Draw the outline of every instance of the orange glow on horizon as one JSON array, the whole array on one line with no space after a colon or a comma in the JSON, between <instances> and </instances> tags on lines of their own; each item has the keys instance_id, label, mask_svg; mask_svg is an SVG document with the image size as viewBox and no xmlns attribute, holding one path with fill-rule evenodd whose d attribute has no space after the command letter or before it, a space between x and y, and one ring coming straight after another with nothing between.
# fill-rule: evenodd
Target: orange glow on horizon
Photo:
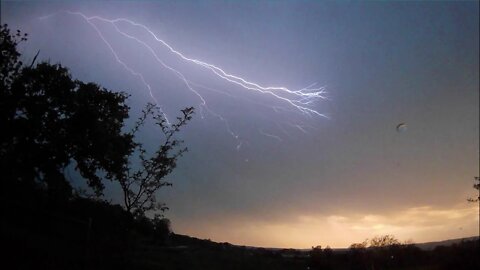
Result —
<instances>
[{"instance_id":1,"label":"orange glow on horizon","mask_svg":"<svg viewBox=\"0 0 480 270\"><path fill-rule=\"evenodd\" d=\"M297 248L304 249L319 245L323 247L329 246L333 248L345 248L351 245L376 236L389 234L395 236L400 242L411 241L417 243L435 241L472 236L476 235L478 227L478 206L464 203L447 208L439 208L431 206L420 206L405 209L396 213L374 214L369 213L348 215L328 215L324 216L304 215L299 215L283 221L263 221L243 219L227 220L213 224L209 222L195 224L191 227L183 227L173 228L179 233L219 242L227 242L238 245L280 248Z\"/></svg>"}]
</instances>

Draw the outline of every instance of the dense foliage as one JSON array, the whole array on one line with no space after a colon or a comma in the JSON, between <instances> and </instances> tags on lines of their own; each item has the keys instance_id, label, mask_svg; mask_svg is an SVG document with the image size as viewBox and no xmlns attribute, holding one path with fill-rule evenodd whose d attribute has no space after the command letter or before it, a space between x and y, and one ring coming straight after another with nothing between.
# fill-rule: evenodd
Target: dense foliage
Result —
<instances>
[{"instance_id":1,"label":"dense foliage","mask_svg":"<svg viewBox=\"0 0 480 270\"><path fill-rule=\"evenodd\" d=\"M0 96L0 162L6 194L16 196L37 188L47 191L51 200L58 204L71 197L72 188L65 175L65 171L69 166L74 167L98 196L102 194L105 179L117 182L123 191L125 207L127 211L141 216L148 210L166 210L165 205L156 202L156 190L171 184L163 179L176 167L177 159L187 150L182 146L182 141L176 138L176 134L192 118L193 108L185 108L175 124L168 122L154 104L148 104L131 131L125 132L125 123L130 109L125 103L128 96L123 93L110 91L95 84L72 79L68 69L58 64L41 63L37 65L23 66L16 46L27 38L19 32L11 34L6 24L0 28L1 37L2 61L0 78L2 86ZM145 123L148 117L153 117L164 136L157 149L151 156L147 156L147 152L142 143L135 140L135 135Z\"/></svg>"},{"instance_id":2,"label":"dense foliage","mask_svg":"<svg viewBox=\"0 0 480 270\"><path fill-rule=\"evenodd\" d=\"M102 179L98 175L99 170L105 173L107 178L117 177L134 147L132 136L121 132L125 120L128 116L128 107L125 103L127 96L122 93L116 93L105 89L93 83L85 83L72 79L67 69L58 64L41 63L35 66L24 67L19 60L19 54L16 50L17 43L26 39L18 33L12 36L5 24L1 29L2 64L0 77L2 86L0 92L0 125L3 129L0 133L0 165L3 181L10 193L21 193L22 190L40 187L48 191L52 197L69 197L71 190L70 184L65 177L64 170L72 164L98 195L103 191Z\"/></svg>"}]
</instances>

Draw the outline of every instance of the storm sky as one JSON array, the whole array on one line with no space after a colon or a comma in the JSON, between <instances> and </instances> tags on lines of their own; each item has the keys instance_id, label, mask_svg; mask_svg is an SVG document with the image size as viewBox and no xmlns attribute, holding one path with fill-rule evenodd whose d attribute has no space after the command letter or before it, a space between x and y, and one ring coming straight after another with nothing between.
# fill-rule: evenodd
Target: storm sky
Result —
<instances>
[{"instance_id":1,"label":"storm sky","mask_svg":"<svg viewBox=\"0 0 480 270\"><path fill-rule=\"evenodd\" d=\"M130 93L131 118L136 117L145 104L156 100L169 118L174 119L182 108L193 106L196 110L195 117L181 135L189 149L170 178L174 186L159 192L159 200L166 202L170 209L165 215L171 220L175 232L222 242L254 246L308 248L315 245L343 247L377 235L392 234L401 240L429 241L476 235L478 227L478 209L476 204L469 204L465 199L476 196L472 179L479 173L479 4L475 2L378 2L360 3L342 2L244 1L158 2L15 2L1 1L1 22L29 34L29 40L19 47L27 64L40 49L39 59L68 66L74 78L95 82L109 89ZM164 63L182 73L199 95L191 91L177 74L161 65L147 47L116 32L112 24L96 20L92 21L130 71L119 63L112 52L93 27L82 17L65 11L80 12L86 16L100 16L108 19L125 18L145 25L158 37L186 56L220 67L227 72L263 86L282 86L296 91L315 83L317 87L325 87L324 99L314 99L307 107L327 117L305 113L270 94L253 91L221 79L209 70L180 59L142 30L122 22L118 27L148 44ZM149 125L141 137L152 150L161 138L158 130ZM106 196L118 202L118 186L108 184ZM151 87L152 98L145 83Z\"/></svg>"}]
</instances>

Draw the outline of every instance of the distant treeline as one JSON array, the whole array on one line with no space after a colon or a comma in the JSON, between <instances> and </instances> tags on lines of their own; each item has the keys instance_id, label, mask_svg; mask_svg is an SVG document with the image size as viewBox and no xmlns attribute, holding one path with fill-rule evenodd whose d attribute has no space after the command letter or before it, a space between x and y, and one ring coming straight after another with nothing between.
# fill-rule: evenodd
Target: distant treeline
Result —
<instances>
[{"instance_id":1,"label":"distant treeline","mask_svg":"<svg viewBox=\"0 0 480 270\"><path fill-rule=\"evenodd\" d=\"M311 250L309 260L309 269L348 269L361 270L386 269L476 269L480 266L479 247L479 240L474 240L464 241L447 246L438 246L431 250L423 250L412 243L401 244L391 236L381 236L372 239L370 246L366 246L366 242L358 244L354 244L347 250L336 252L329 248L316 247ZM374 241L379 239L383 240L387 239L395 241L377 242Z\"/></svg>"},{"instance_id":2,"label":"distant treeline","mask_svg":"<svg viewBox=\"0 0 480 270\"><path fill-rule=\"evenodd\" d=\"M2 254L4 265L12 266L4 269L161 269L167 270L186 269L308 269L312 270L341 269L367 270L378 269L470 269L479 269L479 243L475 240L462 242L448 246L440 246L430 250L423 250L412 244L387 243L379 246L352 244L351 248L339 251L328 248L314 247L310 251L289 249L277 249L255 248L215 242L171 233L168 220L137 219L119 206L114 206L102 201L82 198L73 198L67 203L56 207L49 205L46 194L41 191L31 194L31 201L15 202L2 200L1 236L3 248Z\"/></svg>"}]
</instances>

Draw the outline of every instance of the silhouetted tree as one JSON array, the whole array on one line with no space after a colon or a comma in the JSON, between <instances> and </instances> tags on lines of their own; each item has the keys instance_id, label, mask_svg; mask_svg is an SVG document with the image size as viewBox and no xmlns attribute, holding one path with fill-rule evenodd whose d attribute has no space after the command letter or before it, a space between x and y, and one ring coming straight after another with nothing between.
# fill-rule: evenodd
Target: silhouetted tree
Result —
<instances>
[{"instance_id":1,"label":"silhouetted tree","mask_svg":"<svg viewBox=\"0 0 480 270\"><path fill-rule=\"evenodd\" d=\"M155 122L160 128L164 136L163 141L153 155L147 158L147 152L142 143L134 142L134 150L128 161L120 173L116 174L118 183L119 182L123 192L124 204L126 210L137 215L143 215L145 211L154 210L163 210L167 209L165 205L161 203L157 203L155 195L158 190L165 186L169 186L172 184L164 179L167 175L171 173L176 166L177 159L188 149L182 146L183 141L175 137L176 133L190 120L194 111L192 107L181 110L182 116L177 118L177 122L172 124L169 123L159 109L153 104L147 104L140 117L136 123L133 129L129 134L133 137L145 123L148 117L152 117ZM134 162L138 160L140 164Z\"/></svg>"},{"instance_id":2,"label":"silhouetted tree","mask_svg":"<svg viewBox=\"0 0 480 270\"><path fill-rule=\"evenodd\" d=\"M8 26L5 24L0 26L0 48L1 52L0 65L0 81L2 90L6 89L11 86L12 83L18 74L22 66L22 62L19 61L20 53L16 49L16 47L19 43L27 40L27 34L22 34L18 29L15 34L11 34Z\"/></svg>"},{"instance_id":3,"label":"silhouetted tree","mask_svg":"<svg viewBox=\"0 0 480 270\"><path fill-rule=\"evenodd\" d=\"M468 201L473 203L478 202L479 204L479 240L478 240L480 243L480 177L476 176L477 177L474 177L475 184L474 182L473 188L479 191L478 197L476 199L472 198L469 198L467 199Z\"/></svg>"},{"instance_id":4,"label":"silhouetted tree","mask_svg":"<svg viewBox=\"0 0 480 270\"><path fill-rule=\"evenodd\" d=\"M350 245L349 249L350 269L358 269L358 270L367 268L368 259L367 256L367 252L368 240L366 240L361 243L354 243Z\"/></svg>"},{"instance_id":5,"label":"silhouetted tree","mask_svg":"<svg viewBox=\"0 0 480 270\"><path fill-rule=\"evenodd\" d=\"M134 147L132 136L121 132L124 122L128 115L129 108L125 103L127 95L123 93L114 93L93 83L85 83L71 78L68 69L58 64L41 63L36 66L24 67L19 59L20 55L16 49L17 44L27 38L19 32L11 35L7 25L1 25L0 37L2 56L0 71L1 88L0 93L0 125L2 129L0 136L0 170L5 183L10 187L21 186L20 191L27 186L41 186L50 193L68 197L72 190L64 175L64 170L72 163L98 195L103 191L103 183L97 172L103 171L107 178L115 178Z\"/></svg>"},{"instance_id":6,"label":"silhouetted tree","mask_svg":"<svg viewBox=\"0 0 480 270\"><path fill-rule=\"evenodd\" d=\"M371 253L371 261L370 263L372 268L379 269L387 269L391 268L394 263L396 251L400 244L400 243L394 236L390 235L384 235L382 236L377 236L371 239L370 240L370 244L369 249Z\"/></svg>"},{"instance_id":7,"label":"silhouetted tree","mask_svg":"<svg viewBox=\"0 0 480 270\"><path fill-rule=\"evenodd\" d=\"M373 248L379 248L391 246L395 245L399 245L400 243L394 236L390 235L385 235L383 236L377 236L371 239L370 240L370 247Z\"/></svg>"},{"instance_id":8,"label":"silhouetted tree","mask_svg":"<svg viewBox=\"0 0 480 270\"><path fill-rule=\"evenodd\" d=\"M368 240L366 240L361 243L355 243L351 244L349 248L351 249L349 250L357 250L366 249L368 245Z\"/></svg>"},{"instance_id":9,"label":"silhouetted tree","mask_svg":"<svg viewBox=\"0 0 480 270\"><path fill-rule=\"evenodd\" d=\"M331 267L332 261L331 263L333 253L330 247L328 247L322 250L322 248L319 244L319 246L314 247L313 246L311 251L310 252L310 261L309 265L311 269L322 270L326 270L331 269Z\"/></svg>"},{"instance_id":10,"label":"silhouetted tree","mask_svg":"<svg viewBox=\"0 0 480 270\"><path fill-rule=\"evenodd\" d=\"M176 134L191 119L193 112L192 107L181 110L182 114L175 123L170 124L154 104L148 104L132 130L128 132L122 132L124 121L128 116L129 107L124 103L128 96L123 93L112 92L93 83L86 83L72 79L67 68L47 63L26 67L19 61L20 53L15 49L18 43L26 40L26 36L19 32L11 34L6 24L0 28L2 56L1 60L0 125L2 129L0 136L0 170L10 186L20 186L17 190L24 190L26 186L45 188L49 193L69 197L71 193L70 183L65 179L64 170L72 163L98 196L104 188L103 179L118 181L123 191L125 208L129 212L142 216L145 211L157 209L164 210L166 205L156 203L155 193L160 187L172 185L164 179L176 166L176 161L187 149L182 146L183 141L176 138ZM136 134L151 116L165 136L153 155L148 156L143 144L135 140Z\"/></svg>"},{"instance_id":11,"label":"silhouetted tree","mask_svg":"<svg viewBox=\"0 0 480 270\"><path fill-rule=\"evenodd\" d=\"M475 184L474 182L473 188L480 191L480 177L476 177L478 176L474 177L474 178ZM480 198L480 192L477 198L468 198L467 200L470 202L479 202Z\"/></svg>"},{"instance_id":12,"label":"silhouetted tree","mask_svg":"<svg viewBox=\"0 0 480 270\"><path fill-rule=\"evenodd\" d=\"M172 232L171 225L171 223L169 219L163 218L157 215L152 221L154 230L153 233L154 234L153 239L155 243L165 245L169 237Z\"/></svg>"}]
</instances>

